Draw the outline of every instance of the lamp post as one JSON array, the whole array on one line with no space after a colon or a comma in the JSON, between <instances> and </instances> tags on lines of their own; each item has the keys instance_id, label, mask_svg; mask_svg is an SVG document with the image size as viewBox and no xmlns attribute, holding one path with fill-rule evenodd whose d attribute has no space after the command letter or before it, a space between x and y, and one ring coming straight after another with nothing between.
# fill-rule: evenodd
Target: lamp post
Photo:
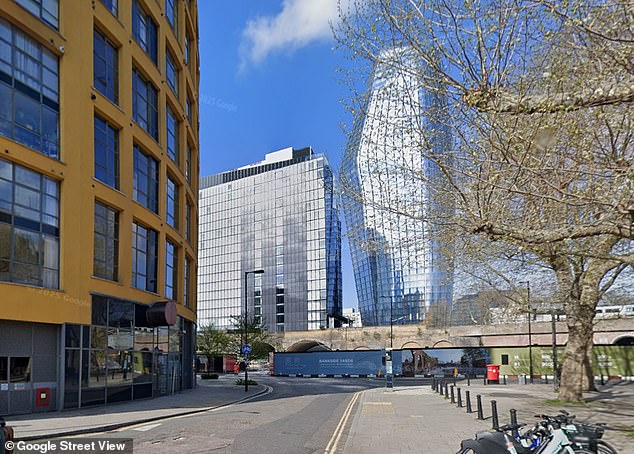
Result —
<instances>
[{"instance_id":1,"label":"lamp post","mask_svg":"<svg viewBox=\"0 0 634 454\"><path fill-rule=\"evenodd\" d=\"M259 270L245 271L244 286L244 341L243 346L248 345L248 294L247 290L248 274L263 274L265 270ZM248 353L244 353L245 361L245 392L248 392L248 363L247 361Z\"/></svg>"},{"instance_id":2,"label":"lamp post","mask_svg":"<svg viewBox=\"0 0 634 454\"><path fill-rule=\"evenodd\" d=\"M521 284L526 284L527 290L527 300L528 322L528 332L529 354L529 367L530 383L532 384L534 383L533 374L533 368L532 345L532 332L531 323L532 313L530 301L530 281L520 281Z\"/></svg>"}]
</instances>

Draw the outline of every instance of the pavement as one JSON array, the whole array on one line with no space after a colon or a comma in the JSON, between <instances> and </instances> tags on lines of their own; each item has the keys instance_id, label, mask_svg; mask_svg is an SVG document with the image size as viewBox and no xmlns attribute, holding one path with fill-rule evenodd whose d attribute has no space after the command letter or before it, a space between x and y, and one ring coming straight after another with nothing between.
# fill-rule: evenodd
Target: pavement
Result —
<instances>
[{"instance_id":1,"label":"pavement","mask_svg":"<svg viewBox=\"0 0 634 454\"><path fill-rule=\"evenodd\" d=\"M473 437L476 432L489 429L489 424L485 421L479 421L473 416L461 411L436 394L428 386L420 387L398 387L393 391L388 391L384 388L370 390L363 393L359 400L343 451L346 454L363 454L378 452L387 454L396 453L404 453L455 454L459 449L461 440Z\"/></svg>"},{"instance_id":2,"label":"pavement","mask_svg":"<svg viewBox=\"0 0 634 454\"><path fill-rule=\"evenodd\" d=\"M491 429L491 401L496 399L500 425L509 422L509 409L517 409L519 422L531 423L537 413L554 414L564 408L582 421L607 423L609 428L604 439L616 447L620 454L634 454L634 383L612 383L593 393L587 393L584 404L574 405L557 402L551 385L483 385L482 381L458 382L460 389L470 391L474 411L476 395L482 395L485 420L481 420L431 390L430 386L414 381L401 380L393 391L386 391L381 380L361 379L308 379L262 376L254 377L260 383L245 393L243 387L235 386L235 376L223 376L218 380L199 381L198 388L166 397L85 409L10 418L9 424L15 428L17 439L40 440L87 433L107 432L114 436L134 439L136 453L154 453L159 447L162 452L213 452L232 454L259 452L280 454L347 453L456 453L463 439L472 438L476 432Z\"/></svg>"},{"instance_id":3,"label":"pavement","mask_svg":"<svg viewBox=\"0 0 634 454\"><path fill-rule=\"evenodd\" d=\"M170 396L113 404L106 406L96 406L73 410L65 410L57 412L12 416L7 419L7 424L14 428L16 440L39 440L115 430L121 427L155 421L168 417L199 413L234 403L266 392L267 387L261 384L249 386L249 391L245 392L243 386L235 385L236 376L228 375L216 380L198 380L198 388L186 390Z\"/></svg>"},{"instance_id":4,"label":"pavement","mask_svg":"<svg viewBox=\"0 0 634 454\"><path fill-rule=\"evenodd\" d=\"M609 424L604 439L615 447L620 454L634 454L634 383L615 383L600 387L600 392L585 393L585 403L572 405L557 401L552 384L514 385L485 385L481 382L473 382L469 385L464 381L458 383L464 399L466 389L470 391L473 410L476 411L476 395L481 395L485 420L477 420L477 413L467 414L465 408L459 408L448 400L431 390L429 386L396 388L393 392L380 389L365 391L359 399L343 452L347 454L359 454L371 452L394 453L418 452L423 453L454 453L459 449L461 440L474 437L475 432L492 429L491 401L496 400L500 426L510 422L510 409L517 410L518 422L533 423L535 414L557 414L561 408L575 415L580 422L603 422Z\"/></svg>"}]
</instances>

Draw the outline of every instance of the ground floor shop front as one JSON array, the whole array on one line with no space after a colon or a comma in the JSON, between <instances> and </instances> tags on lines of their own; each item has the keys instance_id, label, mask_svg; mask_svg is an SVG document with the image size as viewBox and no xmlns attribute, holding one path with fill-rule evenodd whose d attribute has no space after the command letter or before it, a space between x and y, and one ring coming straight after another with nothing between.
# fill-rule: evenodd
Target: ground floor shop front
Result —
<instances>
[{"instance_id":1,"label":"ground floor shop front","mask_svg":"<svg viewBox=\"0 0 634 454\"><path fill-rule=\"evenodd\" d=\"M195 386L195 324L179 316L172 326L153 326L148 322L147 311L150 306L101 295L92 295L91 325L29 323L0 320L0 416L74 408L168 395Z\"/></svg>"}]
</instances>

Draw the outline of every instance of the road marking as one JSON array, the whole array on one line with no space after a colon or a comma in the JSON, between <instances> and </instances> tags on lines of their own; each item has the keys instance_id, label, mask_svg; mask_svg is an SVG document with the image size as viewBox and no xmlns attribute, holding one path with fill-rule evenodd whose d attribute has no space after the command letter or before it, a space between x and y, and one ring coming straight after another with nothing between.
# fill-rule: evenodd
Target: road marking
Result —
<instances>
[{"instance_id":1,"label":"road marking","mask_svg":"<svg viewBox=\"0 0 634 454\"><path fill-rule=\"evenodd\" d=\"M355 404L359 397L364 391L359 391L354 394L342 416L328 444L325 449L325 454L331 454L335 452L340 439L348 419Z\"/></svg>"},{"instance_id":2,"label":"road marking","mask_svg":"<svg viewBox=\"0 0 634 454\"><path fill-rule=\"evenodd\" d=\"M163 424L161 423L157 423L155 424L151 424L135 428L132 430L143 432L145 432L160 426Z\"/></svg>"}]
</instances>

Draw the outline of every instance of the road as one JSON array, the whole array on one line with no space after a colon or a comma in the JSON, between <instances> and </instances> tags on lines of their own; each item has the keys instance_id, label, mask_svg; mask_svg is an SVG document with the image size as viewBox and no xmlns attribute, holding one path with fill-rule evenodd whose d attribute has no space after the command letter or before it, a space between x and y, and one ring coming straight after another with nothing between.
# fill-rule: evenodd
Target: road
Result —
<instances>
[{"instance_id":1,"label":"road","mask_svg":"<svg viewBox=\"0 0 634 454\"><path fill-rule=\"evenodd\" d=\"M134 439L134 453L140 453L252 453L293 454L324 452L351 399L356 392L375 387L384 386L384 381L373 379L320 379L273 377L262 375L253 375L257 382L270 386L272 391L251 401L215 411L187 417L179 417L139 426L121 429L107 435ZM341 447L345 444L345 431L339 443ZM421 383L414 382L408 380L408 385Z\"/></svg>"}]
</instances>

